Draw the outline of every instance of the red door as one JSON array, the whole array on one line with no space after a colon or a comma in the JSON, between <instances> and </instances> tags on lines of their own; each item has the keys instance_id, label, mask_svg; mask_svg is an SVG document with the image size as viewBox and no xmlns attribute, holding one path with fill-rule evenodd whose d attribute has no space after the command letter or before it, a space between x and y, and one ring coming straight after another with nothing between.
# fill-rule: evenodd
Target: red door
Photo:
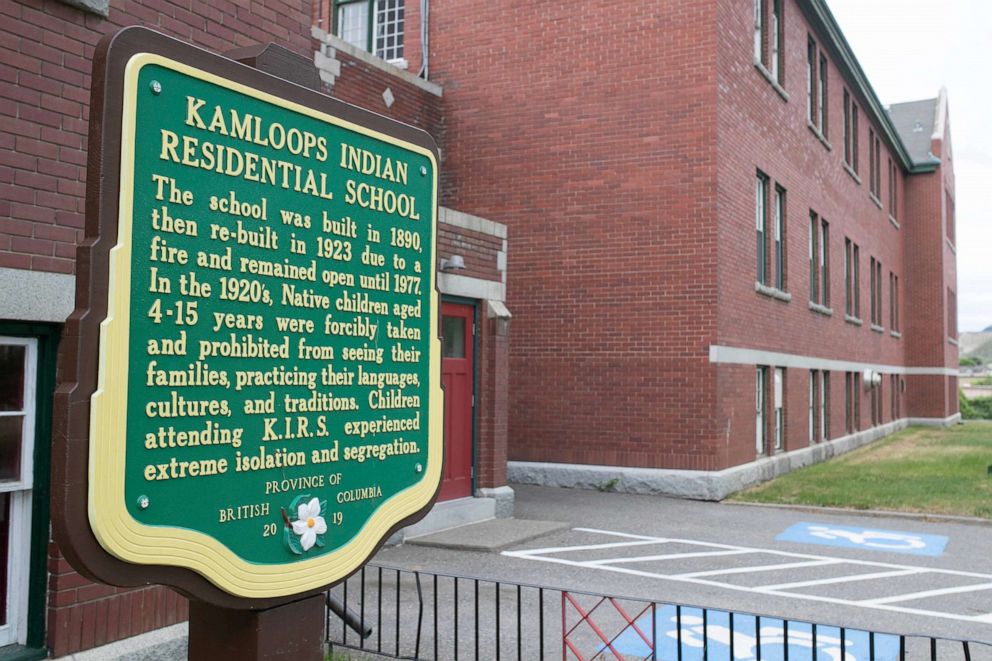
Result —
<instances>
[{"instance_id":1,"label":"red door","mask_svg":"<svg viewBox=\"0 0 992 661\"><path fill-rule=\"evenodd\" d=\"M449 500L472 495L472 477L473 387L474 383L473 364L473 353L474 307L469 305L442 303L442 340L443 358L442 371L445 394L444 428L445 434L445 465L439 500Z\"/></svg>"}]
</instances>

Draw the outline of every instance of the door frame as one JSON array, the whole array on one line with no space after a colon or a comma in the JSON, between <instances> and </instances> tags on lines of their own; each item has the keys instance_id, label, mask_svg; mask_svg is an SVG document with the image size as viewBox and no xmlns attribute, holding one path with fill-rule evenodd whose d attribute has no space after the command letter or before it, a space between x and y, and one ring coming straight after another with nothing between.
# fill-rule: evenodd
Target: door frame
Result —
<instances>
[{"instance_id":1,"label":"door frame","mask_svg":"<svg viewBox=\"0 0 992 661\"><path fill-rule=\"evenodd\" d=\"M47 657L45 620L48 598L48 554L50 523L51 440L53 405L56 372L57 352L61 329L60 325L36 322L0 321L0 336L37 339L35 388L33 468L34 472L29 505L30 523L30 538L29 542L25 641L18 659L41 659Z\"/></svg>"},{"instance_id":2,"label":"door frame","mask_svg":"<svg viewBox=\"0 0 992 661\"><path fill-rule=\"evenodd\" d=\"M472 336L472 388L471 439L471 493L470 497L474 497L477 489L477 469L478 403L477 397L479 380L478 361L478 336L480 327L479 320L479 300L465 297L446 295L442 295L438 313L438 328L442 329L443 304L447 303L471 307L473 328Z\"/></svg>"}]
</instances>

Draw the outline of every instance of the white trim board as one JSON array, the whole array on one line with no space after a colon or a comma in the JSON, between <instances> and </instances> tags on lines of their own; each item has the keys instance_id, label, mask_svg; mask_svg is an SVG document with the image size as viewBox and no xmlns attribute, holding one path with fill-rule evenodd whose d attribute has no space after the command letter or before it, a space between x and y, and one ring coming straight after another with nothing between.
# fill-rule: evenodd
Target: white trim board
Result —
<instances>
[{"instance_id":1,"label":"white trim board","mask_svg":"<svg viewBox=\"0 0 992 661\"><path fill-rule=\"evenodd\" d=\"M958 376L959 368L911 366L892 365L820 358L788 353L719 345L711 345L709 351L709 362L720 364L769 365L780 367L820 370L860 372L868 368L880 373L916 376Z\"/></svg>"}]
</instances>

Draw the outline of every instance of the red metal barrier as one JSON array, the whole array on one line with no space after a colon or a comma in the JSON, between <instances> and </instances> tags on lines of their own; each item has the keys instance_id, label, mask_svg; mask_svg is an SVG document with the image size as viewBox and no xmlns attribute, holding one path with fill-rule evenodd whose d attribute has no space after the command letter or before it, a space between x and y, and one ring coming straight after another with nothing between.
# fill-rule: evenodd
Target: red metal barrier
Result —
<instances>
[{"instance_id":1,"label":"red metal barrier","mask_svg":"<svg viewBox=\"0 0 992 661\"><path fill-rule=\"evenodd\" d=\"M632 618L615 597L602 597L587 611L570 592L562 591L562 660L566 661L570 659L569 652L580 661L587 661L604 656L608 650L617 661L625 661L626 657L614 647L614 642L624 633L629 630L634 631L646 645L649 651L644 660L655 658L654 627L649 638L639 626L636 621L649 611L653 612L649 622L654 622L654 603L647 605ZM580 628L584 623L595 635L595 649L582 649L584 641L577 640L577 634L585 630ZM568 625L570 606L580 618L570 627ZM618 624L621 628L612 635L608 635L603 629ZM594 616L603 604L612 605L612 610ZM614 622L619 614L620 622ZM615 620L607 625L606 620Z\"/></svg>"}]
</instances>

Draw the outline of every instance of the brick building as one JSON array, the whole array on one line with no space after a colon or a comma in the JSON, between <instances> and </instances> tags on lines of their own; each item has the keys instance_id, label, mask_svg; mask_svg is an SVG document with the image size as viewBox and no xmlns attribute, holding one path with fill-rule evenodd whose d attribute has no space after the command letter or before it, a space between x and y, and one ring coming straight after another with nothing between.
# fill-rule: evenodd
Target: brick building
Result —
<instances>
[{"instance_id":1,"label":"brick building","mask_svg":"<svg viewBox=\"0 0 992 661\"><path fill-rule=\"evenodd\" d=\"M338 98L427 130L440 143L443 137L442 88L337 39L323 40L314 26L321 8L305 1L189 3L154 0L136 2L19 0L0 5L0 202L0 536L0 656L24 659L66 655L187 619L187 600L163 586L126 589L97 584L75 572L50 537L49 512L52 412L59 338L74 304L76 245L83 239L91 66L94 50L102 36L127 25L142 24L205 49L229 55L264 70L278 70L300 83L321 87ZM438 251L444 334L443 380L447 394L445 472L438 504L427 518L396 537L511 513L513 492L506 485L507 309L505 305L507 234L505 225L443 206L439 214ZM275 42L281 49L259 49L257 45ZM407 70L419 65L411 56Z\"/></svg>"},{"instance_id":2,"label":"brick building","mask_svg":"<svg viewBox=\"0 0 992 661\"><path fill-rule=\"evenodd\" d=\"M510 481L590 487L618 477L620 489L720 498L737 487L874 439L913 421L947 423L957 418L953 173L946 97L883 108L823 0L775 0L661 3L618 12L615 3L503 3L469 7L453 0L431 2L430 78L445 88L447 198L450 203L508 224L515 243L510 262L509 294L515 313L510 363Z\"/></svg>"},{"instance_id":3,"label":"brick building","mask_svg":"<svg viewBox=\"0 0 992 661\"><path fill-rule=\"evenodd\" d=\"M16 0L0 10L0 230L0 441L29 457L3 485L9 575L5 575L0 645L21 644L26 655L67 654L185 619L186 601L166 588L118 589L92 583L74 572L48 537L48 489L51 406L59 333L73 306L75 244L82 240L90 63L97 40L123 25L144 24L213 51L254 59L254 44L275 42L309 63L298 68L337 98L426 129L443 150L440 258L462 257L466 269L441 273L445 337L460 337L445 358L445 381L460 409L438 515L448 524L513 511L507 479L587 487L618 477L620 488L718 499L735 487L859 445L913 422L949 423L957 417L954 183L946 96L883 108L822 0L773 0L659 3L618 12L616 2L551 3L375 0L225 2L195 5L166 1ZM508 342L508 300L513 310L512 343Z\"/></svg>"}]
</instances>

